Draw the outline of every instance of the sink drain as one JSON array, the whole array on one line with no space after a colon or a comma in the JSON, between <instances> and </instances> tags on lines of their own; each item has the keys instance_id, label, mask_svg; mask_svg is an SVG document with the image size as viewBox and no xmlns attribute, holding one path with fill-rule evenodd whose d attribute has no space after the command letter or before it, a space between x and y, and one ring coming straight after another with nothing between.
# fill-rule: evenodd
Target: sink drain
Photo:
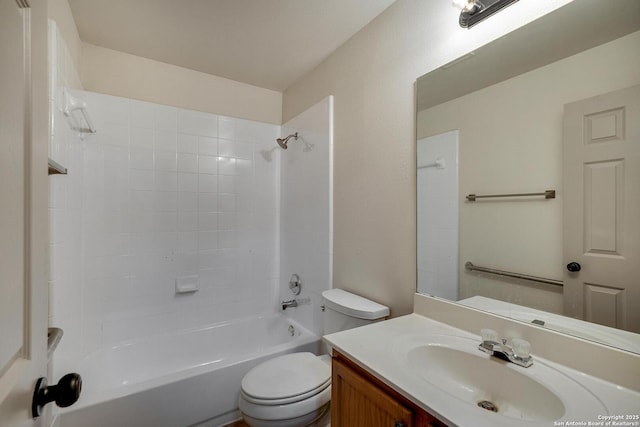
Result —
<instances>
[{"instance_id":1,"label":"sink drain","mask_svg":"<svg viewBox=\"0 0 640 427\"><path fill-rule=\"evenodd\" d=\"M486 410L493 412L498 412L498 409L496 405L489 401L483 400L484 401L480 401L476 404L480 407Z\"/></svg>"}]
</instances>

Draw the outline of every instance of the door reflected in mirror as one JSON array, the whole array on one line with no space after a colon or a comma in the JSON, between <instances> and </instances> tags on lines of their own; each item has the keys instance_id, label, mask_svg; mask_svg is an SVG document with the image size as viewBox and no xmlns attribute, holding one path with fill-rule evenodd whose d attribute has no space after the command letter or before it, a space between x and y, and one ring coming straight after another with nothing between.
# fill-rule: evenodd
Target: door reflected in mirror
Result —
<instances>
[{"instance_id":1,"label":"door reflected in mirror","mask_svg":"<svg viewBox=\"0 0 640 427\"><path fill-rule=\"evenodd\" d=\"M640 160L640 6L636 0L619 1L616 10L608 10L605 1L577 0L478 50L466 60L437 70L417 79L417 292L458 301L467 305L628 350L640 353ZM477 269L464 267L471 262Z\"/></svg>"}]
</instances>

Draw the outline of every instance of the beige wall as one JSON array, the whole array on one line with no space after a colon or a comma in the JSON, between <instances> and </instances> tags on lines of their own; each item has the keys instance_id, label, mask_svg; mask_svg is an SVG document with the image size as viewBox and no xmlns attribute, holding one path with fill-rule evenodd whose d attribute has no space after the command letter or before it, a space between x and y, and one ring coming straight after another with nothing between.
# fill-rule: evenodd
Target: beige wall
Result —
<instances>
[{"instance_id":1,"label":"beige wall","mask_svg":"<svg viewBox=\"0 0 640 427\"><path fill-rule=\"evenodd\" d=\"M564 104L635 85L640 83L640 31L630 35L462 97L420 112L418 116L417 133L420 138L456 129L460 130L459 161L461 196L471 193L514 193L555 189L558 198L548 201L536 200L520 203L481 204L461 203L460 208L460 264L468 260L475 264L561 280L563 275L562 256L562 121ZM462 268L460 272L460 298L481 295L557 313L564 312L561 288L515 284L511 281L465 274ZM491 242L491 250L487 250L487 242Z\"/></svg>"},{"instance_id":2,"label":"beige wall","mask_svg":"<svg viewBox=\"0 0 640 427\"><path fill-rule=\"evenodd\" d=\"M282 93L152 60L84 43L82 47L81 78L86 90L217 114L280 125L281 117Z\"/></svg>"},{"instance_id":3,"label":"beige wall","mask_svg":"<svg viewBox=\"0 0 640 427\"><path fill-rule=\"evenodd\" d=\"M282 108L282 93L164 63L87 44L81 42L73 16L67 0L49 0L49 18L55 21L69 51L75 69L79 70L83 86L86 90L217 114L280 125Z\"/></svg>"},{"instance_id":4,"label":"beige wall","mask_svg":"<svg viewBox=\"0 0 640 427\"><path fill-rule=\"evenodd\" d=\"M315 69L284 92L283 119L287 120L328 95L335 96L334 159L334 286L352 291L390 306L394 316L411 312L416 282L415 203L415 137L414 84L417 77L462 55L568 2L519 2L470 30L459 28L457 12L448 1L399 0L346 43Z\"/></svg>"}]
</instances>

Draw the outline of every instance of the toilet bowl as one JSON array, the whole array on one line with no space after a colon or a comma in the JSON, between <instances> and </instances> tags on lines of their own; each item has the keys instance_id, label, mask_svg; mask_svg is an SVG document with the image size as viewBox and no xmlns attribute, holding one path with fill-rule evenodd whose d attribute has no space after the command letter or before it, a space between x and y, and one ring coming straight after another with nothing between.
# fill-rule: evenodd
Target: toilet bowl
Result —
<instances>
[{"instance_id":1,"label":"toilet bowl","mask_svg":"<svg viewBox=\"0 0 640 427\"><path fill-rule=\"evenodd\" d=\"M327 355L316 356L312 353L302 352L279 356L257 365L246 374L242 380L239 407L245 422L252 427L303 427L312 426L323 427L329 424L330 416L329 410L331 394L331 357ZM389 308L338 288L323 292L325 310L323 314L324 330L325 334L348 329L381 320L389 315Z\"/></svg>"},{"instance_id":2,"label":"toilet bowl","mask_svg":"<svg viewBox=\"0 0 640 427\"><path fill-rule=\"evenodd\" d=\"M323 417L328 410L331 394L331 376L330 359L329 355L317 356L308 352L288 354L274 358L255 367L245 375L242 381L239 408L243 415L245 422L252 427L293 427L308 426Z\"/></svg>"}]
</instances>

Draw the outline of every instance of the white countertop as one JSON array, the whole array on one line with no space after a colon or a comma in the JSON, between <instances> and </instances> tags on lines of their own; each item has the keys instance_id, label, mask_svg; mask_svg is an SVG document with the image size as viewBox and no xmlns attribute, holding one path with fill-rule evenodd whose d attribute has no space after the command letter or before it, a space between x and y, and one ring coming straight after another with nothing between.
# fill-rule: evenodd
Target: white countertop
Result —
<instances>
[{"instance_id":1,"label":"white countertop","mask_svg":"<svg viewBox=\"0 0 640 427\"><path fill-rule=\"evenodd\" d=\"M497 426L512 427L516 424L513 419L501 416L479 408L475 405L458 399L420 377L399 355L408 338L440 334L465 338L473 341L473 347L480 343L480 337L417 314L409 315L325 336L324 339L333 347L358 364L364 369L400 393L419 407L451 426ZM570 368L536 356L536 348L531 351L535 364L528 369L507 363L505 369L527 370L526 374L538 379L536 370L551 368L560 371L566 376L591 392L602 404L605 410L583 407L570 396L559 396L565 405L572 410L553 423L548 422L540 423L523 420L523 424L532 427L536 426L587 425L589 421L606 423L610 416L623 416L615 422L630 422L630 424L608 424L619 425L640 426L640 420L632 416L640 415L640 393L574 370ZM546 384L553 390L554 384ZM519 393L523 390L514 390L513 393ZM631 415L631 419L624 418Z\"/></svg>"}]
</instances>

